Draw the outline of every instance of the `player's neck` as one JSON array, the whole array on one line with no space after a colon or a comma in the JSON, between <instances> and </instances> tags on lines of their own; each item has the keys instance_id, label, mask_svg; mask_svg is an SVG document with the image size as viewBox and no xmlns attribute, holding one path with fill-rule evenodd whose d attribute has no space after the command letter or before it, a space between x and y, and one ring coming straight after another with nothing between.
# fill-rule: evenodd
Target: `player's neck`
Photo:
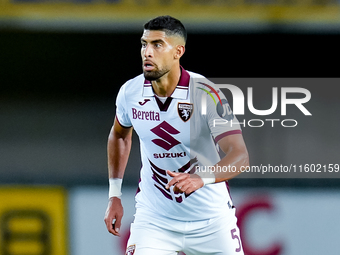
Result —
<instances>
[{"instance_id":1,"label":"player's neck","mask_svg":"<svg viewBox=\"0 0 340 255\"><path fill-rule=\"evenodd\" d=\"M175 89L180 79L181 75L181 70L179 65L170 70L170 71L159 79L154 81L152 81L152 85L154 92L157 96L164 97L170 97L173 92Z\"/></svg>"}]
</instances>

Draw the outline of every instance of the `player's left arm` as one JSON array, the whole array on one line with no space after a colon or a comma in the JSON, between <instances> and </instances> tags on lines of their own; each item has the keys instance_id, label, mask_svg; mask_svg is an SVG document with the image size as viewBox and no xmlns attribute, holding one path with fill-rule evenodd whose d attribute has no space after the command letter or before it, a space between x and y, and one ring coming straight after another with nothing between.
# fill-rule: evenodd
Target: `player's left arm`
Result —
<instances>
[{"instance_id":1,"label":"player's left arm","mask_svg":"<svg viewBox=\"0 0 340 255\"><path fill-rule=\"evenodd\" d=\"M249 166L249 158L248 153L242 134L234 134L225 137L220 140L218 144L220 148L226 155L214 166L215 172L214 171L215 177L215 182L221 182L229 180L237 176ZM218 171L218 169L223 169L223 167L228 171Z\"/></svg>"},{"instance_id":2,"label":"player's left arm","mask_svg":"<svg viewBox=\"0 0 340 255\"><path fill-rule=\"evenodd\" d=\"M226 155L211 169L230 169L233 171L214 171L215 179L215 183L225 181L234 178L249 166L249 158L246 146L242 134L235 134L224 137L217 143ZM196 174L179 173L168 171L166 172L172 177L173 177L169 183L168 182L167 188L174 186L174 189L179 192L189 194L200 188L204 186L204 183L201 177Z\"/></svg>"}]
</instances>

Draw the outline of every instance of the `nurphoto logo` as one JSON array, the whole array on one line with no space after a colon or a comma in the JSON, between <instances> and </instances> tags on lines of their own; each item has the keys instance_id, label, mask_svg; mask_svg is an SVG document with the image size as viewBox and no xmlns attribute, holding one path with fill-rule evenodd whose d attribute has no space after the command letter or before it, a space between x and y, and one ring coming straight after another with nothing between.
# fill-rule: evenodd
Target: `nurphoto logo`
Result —
<instances>
[{"instance_id":1,"label":"nurphoto logo","mask_svg":"<svg viewBox=\"0 0 340 255\"><path fill-rule=\"evenodd\" d=\"M203 115L207 115L207 98L208 96L212 97L216 106L216 111L221 118L214 120L214 126L219 125L233 125L238 124L244 127L248 126L251 127L262 127L267 123L273 127L277 124L280 123L282 127L294 127L298 125L298 121L295 119L277 119L271 118L259 119L261 118L245 120L244 118L243 121L233 122L234 115L245 115L245 96L242 90L237 86L230 84L216 84L216 86L219 90L217 91L210 86L204 83L201 83L211 90L209 91L204 88L199 88L207 93L202 93L202 100L201 111ZM278 96L278 87L272 87L272 97L271 99L272 103L270 109L256 109L254 106L253 87L247 87L247 105L249 112L257 116L266 116L270 115L276 111L279 105L279 98L280 100L280 112L281 116L287 116L287 105L293 105L299 109L305 116L310 116L312 115L304 105L306 103L311 99L311 92L305 88L297 87L281 87L281 97ZM232 111L228 102L225 98L221 99L219 95L220 89L226 89L230 91L233 99L233 111ZM300 94L302 97L297 98L289 98L288 93ZM218 101L214 99L214 93L217 97Z\"/></svg>"}]
</instances>

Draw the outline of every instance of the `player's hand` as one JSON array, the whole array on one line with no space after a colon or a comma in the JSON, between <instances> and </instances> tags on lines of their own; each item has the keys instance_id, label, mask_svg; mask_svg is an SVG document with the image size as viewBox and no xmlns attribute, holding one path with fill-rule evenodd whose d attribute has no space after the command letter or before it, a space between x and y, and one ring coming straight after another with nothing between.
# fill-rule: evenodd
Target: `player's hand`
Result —
<instances>
[{"instance_id":1,"label":"player's hand","mask_svg":"<svg viewBox=\"0 0 340 255\"><path fill-rule=\"evenodd\" d=\"M172 172L168 170L167 173L170 176L174 178L167 184L166 188L168 189L172 186L174 186L174 190L175 192L184 193L188 195L191 193L204 186L203 179L202 181L201 177L195 174L182 173Z\"/></svg>"},{"instance_id":2,"label":"player's hand","mask_svg":"<svg viewBox=\"0 0 340 255\"><path fill-rule=\"evenodd\" d=\"M105 214L104 221L109 232L116 236L120 236L120 233L119 233L121 225L121 220L123 216L123 207L121 203L121 199L117 197L111 197L109 201L107 209ZM114 219L116 221L113 223Z\"/></svg>"}]
</instances>

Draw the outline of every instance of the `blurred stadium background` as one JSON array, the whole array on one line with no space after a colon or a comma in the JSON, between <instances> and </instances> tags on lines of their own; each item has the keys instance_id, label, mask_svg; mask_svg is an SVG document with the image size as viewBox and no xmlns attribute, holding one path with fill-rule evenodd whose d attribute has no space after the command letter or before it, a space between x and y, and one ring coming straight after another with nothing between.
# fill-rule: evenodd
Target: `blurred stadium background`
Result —
<instances>
[{"instance_id":1,"label":"blurred stadium background","mask_svg":"<svg viewBox=\"0 0 340 255\"><path fill-rule=\"evenodd\" d=\"M187 50L181 62L185 68L212 78L223 78L233 84L244 78L241 83L246 87L268 81L260 77L282 78L284 87L303 87L311 91L312 98L307 107L312 113L313 117L294 115L301 121L296 129L275 128L243 129L252 164L268 163L277 164L339 164L340 142L339 97L336 88L339 83L339 66L338 62L340 39L340 2L333 0L251 0L245 1L223 0L206 1L200 0L73 0L0 0L0 250L0 255L95 255L124 254L123 250L134 209L133 196L137 186L140 165L138 140L134 137L132 152L124 180L124 194L125 214L122 238L115 238L107 233L103 220L107 202L106 140L115 115L115 98L119 88L125 81L141 73L140 40L143 23L158 15L170 14L182 20L188 30ZM230 181L232 195L237 206L244 248L247 255L340 255L340 224L337 217L340 213L340 182L336 174L329 178L320 178L316 175L309 175L304 178L240 178ZM272 99L265 86L254 87L261 99L263 109L269 108ZM296 77L313 77L313 79L286 79ZM273 79L269 85L276 86L277 79Z\"/></svg>"}]
</instances>

